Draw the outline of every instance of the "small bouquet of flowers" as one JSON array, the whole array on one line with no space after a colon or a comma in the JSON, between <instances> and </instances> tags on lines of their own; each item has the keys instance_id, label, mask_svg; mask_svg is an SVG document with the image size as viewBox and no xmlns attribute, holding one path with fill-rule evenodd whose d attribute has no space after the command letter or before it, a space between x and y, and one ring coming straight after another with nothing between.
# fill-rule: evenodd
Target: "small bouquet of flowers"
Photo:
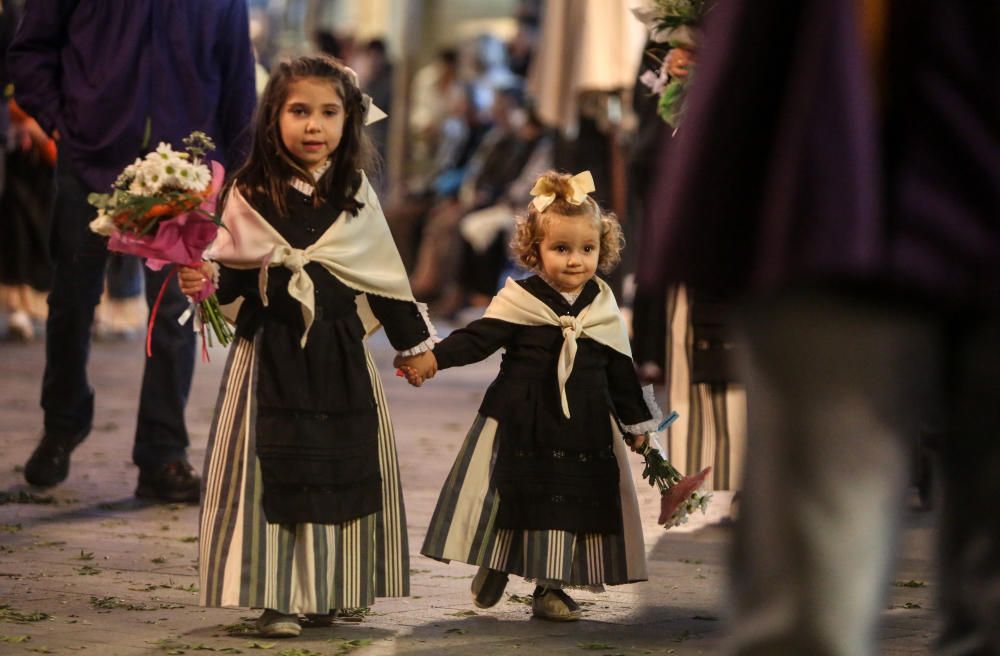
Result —
<instances>
[{"instance_id":1,"label":"small bouquet of flowers","mask_svg":"<svg viewBox=\"0 0 1000 656\"><path fill-rule=\"evenodd\" d=\"M699 28L715 0L650 0L650 5L640 8L633 8L633 14L649 29L651 41L665 44L667 50L677 48L693 52L700 39ZM659 64L655 69L645 70L639 80L648 87L654 95L659 96L658 113L663 120L674 128L678 126L683 111L685 98L690 76L679 77L670 75L665 51L651 50L648 54Z\"/></svg>"},{"instance_id":2,"label":"small bouquet of flowers","mask_svg":"<svg viewBox=\"0 0 1000 656\"><path fill-rule=\"evenodd\" d=\"M168 282L180 266L199 266L204 252L214 239L221 223L216 211L216 198L224 177L224 168L217 162L211 162L211 167L201 158L215 146L206 134L196 131L183 140L186 150L177 153L166 142L124 169L108 194L91 193L87 201L99 210L97 216L89 225L92 231L108 238L108 250L145 257L149 269L158 270L169 264L173 269L163 283L151 312L146 343L147 356L151 356L151 337L157 311ZM212 283L193 302L198 304L196 324L202 335L203 356L207 357L207 332L204 327L209 326L220 344L227 345L232 341L233 333L220 311ZM185 313L182 322L190 315Z\"/></svg>"},{"instance_id":3,"label":"small bouquet of flowers","mask_svg":"<svg viewBox=\"0 0 1000 656\"><path fill-rule=\"evenodd\" d=\"M684 477L662 454L650 438L642 448L636 451L645 459L645 466L641 476L649 481L650 486L657 486L661 494L661 507L658 522L667 529L686 523L690 515L698 510L705 513L712 494L701 489L712 467L707 467L695 475ZM672 411L660 424L657 432L662 431L680 415Z\"/></svg>"}]
</instances>

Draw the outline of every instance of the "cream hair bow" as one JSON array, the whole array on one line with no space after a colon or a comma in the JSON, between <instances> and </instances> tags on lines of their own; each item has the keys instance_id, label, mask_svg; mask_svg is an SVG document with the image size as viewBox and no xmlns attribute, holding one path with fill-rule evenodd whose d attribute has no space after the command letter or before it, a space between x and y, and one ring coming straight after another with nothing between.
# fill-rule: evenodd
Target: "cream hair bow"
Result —
<instances>
[{"instance_id":1,"label":"cream hair bow","mask_svg":"<svg viewBox=\"0 0 1000 656\"><path fill-rule=\"evenodd\" d=\"M372 97L362 91L363 122L365 126L372 124L388 117L387 113L373 103ZM347 66L343 66L352 79L355 86L360 88L358 75L353 69Z\"/></svg>"},{"instance_id":2,"label":"cream hair bow","mask_svg":"<svg viewBox=\"0 0 1000 656\"><path fill-rule=\"evenodd\" d=\"M579 205L585 201L589 193L595 191L595 185L591 174L589 170L577 174L568 180L571 191L571 195L564 200L574 205ZM543 212L556 198L558 190L552 187L548 179L543 177L538 180L529 193L534 197L532 203L538 212Z\"/></svg>"}]
</instances>

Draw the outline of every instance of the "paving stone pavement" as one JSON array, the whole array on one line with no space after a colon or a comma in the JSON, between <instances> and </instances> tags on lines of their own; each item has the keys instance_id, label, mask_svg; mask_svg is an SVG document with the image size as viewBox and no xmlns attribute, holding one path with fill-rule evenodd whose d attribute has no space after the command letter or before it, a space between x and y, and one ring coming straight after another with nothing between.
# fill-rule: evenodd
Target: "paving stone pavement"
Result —
<instances>
[{"instance_id":1,"label":"paving stone pavement","mask_svg":"<svg viewBox=\"0 0 1000 656\"><path fill-rule=\"evenodd\" d=\"M133 498L137 472L130 459L143 356L139 342L95 343L89 370L97 393L94 432L74 453L69 479L57 488L42 491L25 485L21 469L38 437L42 417L37 401L45 352L41 344L0 343L0 620L0 654L192 654L206 652L308 656L315 654L517 655L722 654L725 608L725 561L730 529L713 521L728 511L729 495L718 494L706 520L666 532L654 523L658 499L633 467L644 515L650 582L610 588L606 594L574 593L585 609L585 620L566 625L533 620L524 601L533 586L512 579L506 599L491 610L474 609L468 592L474 568L457 562L447 566L417 554L439 490L498 361L444 372L419 390L409 387L391 371L391 350L384 338L375 337L371 345L382 374L397 435L409 527L412 597L378 601L361 622L339 622L331 628L306 628L298 639L279 641L258 638L249 623L257 613L248 609L204 609L197 603L197 507L193 505L153 505ZM935 632L931 516L913 513L908 519L889 607L883 614L880 646L882 654L924 654ZM191 440L190 459L200 471L225 355L213 348L210 363L198 363L187 414Z\"/></svg>"}]
</instances>

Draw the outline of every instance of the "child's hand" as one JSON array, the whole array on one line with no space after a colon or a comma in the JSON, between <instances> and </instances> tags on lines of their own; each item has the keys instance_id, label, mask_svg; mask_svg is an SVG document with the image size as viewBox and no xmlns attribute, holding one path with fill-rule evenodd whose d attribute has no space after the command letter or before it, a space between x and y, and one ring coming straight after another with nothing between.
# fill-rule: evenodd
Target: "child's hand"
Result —
<instances>
[{"instance_id":1,"label":"child's hand","mask_svg":"<svg viewBox=\"0 0 1000 656\"><path fill-rule=\"evenodd\" d=\"M208 262L204 262L197 268L185 266L180 267L178 277L181 291L188 296L194 296L201 292L213 274L212 266Z\"/></svg>"},{"instance_id":2,"label":"child's hand","mask_svg":"<svg viewBox=\"0 0 1000 656\"><path fill-rule=\"evenodd\" d=\"M643 434L632 436L626 440L630 448L634 452L639 453L643 451L649 440L648 432Z\"/></svg>"},{"instance_id":3,"label":"child's hand","mask_svg":"<svg viewBox=\"0 0 1000 656\"><path fill-rule=\"evenodd\" d=\"M403 365L399 367L399 370L406 379L409 384L416 387L420 387L424 383L424 378L414 368Z\"/></svg>"},{"instance_id":4,"label":"child's hand","mask_svg":"<svg viewBox=\"0 0 1000 656\"><path fill-rule=\"evenodd\" d=\"M424 381L433 378L437 370L437 361L432 351L427 351L414 356L405 357L397 355L393 362L394 366L400 369L407 378L409 383L418 386ZM415 383L414 380L419 380L419 383ZM408 370L412 371L411 375Z\"/></svg>"}]
</instances>

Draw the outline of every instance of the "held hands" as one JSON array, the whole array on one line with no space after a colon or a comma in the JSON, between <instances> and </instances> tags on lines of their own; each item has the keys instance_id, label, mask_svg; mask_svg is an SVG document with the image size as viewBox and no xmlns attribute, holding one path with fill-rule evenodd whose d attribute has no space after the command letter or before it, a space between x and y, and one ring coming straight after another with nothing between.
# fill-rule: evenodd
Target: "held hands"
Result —
<instances>
[{"instance_id":1,"label":"held hands","mask_svg":"<svg viewBox=\"0 0 1000 656\"><path fill-rule=\"evenodd\" d=\"M201 292L208 280L213 274L213 270L211 266L208 262L203 262L200 266L196 268L185 266L180 267L178 275L179 284L182 292L189 296L194 296Z\"/></svg>"},{"instance_id":2,"label":"held hands","mask_svg":"<svg viewBox=\"0 0 1000 656\"><path fill-rule=\"evenodd\" d=\"M422 385L424 381L434 377L437 371L437 361L432 351L427 351L417 355L405 357L397 355L392 364L403 373L409 384L418 387Z\"/></svg>"}]
</instances>

